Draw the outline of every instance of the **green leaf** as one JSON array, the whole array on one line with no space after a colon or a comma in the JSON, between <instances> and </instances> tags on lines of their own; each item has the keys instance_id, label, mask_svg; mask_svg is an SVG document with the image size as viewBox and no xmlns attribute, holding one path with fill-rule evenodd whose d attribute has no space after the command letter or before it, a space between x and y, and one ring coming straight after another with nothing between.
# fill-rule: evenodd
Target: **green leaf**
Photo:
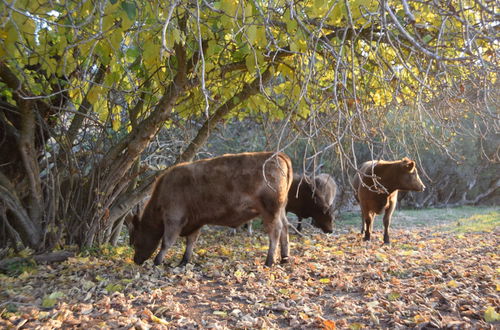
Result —
<instances>
[{"instance_id":1,"label":"green leaf","mask_svg":"<svg viewBox=\"0 0 500 330\"><path fill-rule=\"evenodd\" d=\"M50 308L54 307L57 302L57 299L49 298L50 297L45 297L42 302L41 307L46 308Z\"/></svg>"},{"instance_id":2,"label":"green leaf","mask_svg":"<svg viewBox=\"0 0 500 330\"><path fill-rule=\"evenodd\" d=\"M42 301L41 307L46 308L53 308L57 302L59 298L63 297L64 295L65 294L59 291L55 291L49 295L44 297Z\"/></svg>"},{"instance_id":3,"label":"green leaf","mask_svg":"<svg viewBox=\"0 0 500 330\"><path fill-rule=\"evenodd\" d=\"M245 62L248 72L252 73L254 72L256 67L255 58L253 54L249 54L245 59Z\"/></svg>"},{"instance_id":4,"label":"green leaf","mask_svg":"<svg viewBox=\"0 0 500 330\"><path fill-rule=\"evenodd\" d=\"M112 4L116 4L118 0L110 0L111 5Z\"/></svg>"},{"instance_id":5,"label":"green leaf","mask_svg":"<svg viewBox=\"0 0 500 330\"><path fill-rule=\"evenodd\" d=\"M394 301L400 298L401 298L401 294L398 292L392 292L387 295L387 299L390 301Z\"/></svg>"},{"instance_id":6,"label":"green leaf","mask_svg":"<svg viewBox=\"0 0 500 330\"><path fill-rule=\"evenodd\" d=\"M136 47L131 47L127 49L126 54L127 60L131 62L135 61L135 60L140 54L140 50Z\"/></svg>"},{"instance_id":7,"label":"green leaf","mask_svg":"<svg viewBox=\"0 0 500 330\"><path fill-rule=\"evenodd\" d=\"M134 20L136 16L137 12L137 8L135 2L131 2L125 1L121 3L121 5L122 9L126 12L128 17L130 20Z\"/></svg>"},{"instance_id":8,"label":"green leaf","mask_svg":"<svg viewBox=\"0 0 500 330\"><path fill-rule=\"evenodd\" d=\"M109 293L118 292L122 291L123 290L123 286L120 284L113 284L109 283L105 288Z\"/></svg>"}]
</instances>

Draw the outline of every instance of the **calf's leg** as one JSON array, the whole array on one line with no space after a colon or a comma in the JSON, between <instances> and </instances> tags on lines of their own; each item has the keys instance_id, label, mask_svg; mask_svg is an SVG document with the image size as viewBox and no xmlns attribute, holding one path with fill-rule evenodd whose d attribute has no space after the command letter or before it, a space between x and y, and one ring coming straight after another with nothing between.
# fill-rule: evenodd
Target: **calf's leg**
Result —
<instances>
[{"instance_id":1,"label":"calf's leg","mask_svg":"<svg viewBox=\"0 0 500 330\"><path fill-rule=\"evenodd\" d=\"M186 265L190 260L192 256L193 250L193 248L200 234L201 230L201 228L199 228L187 236L186 237L186 245L185 252L181 261L178 266L178 267L182 267Z\"/></svg>"},{"instance_id":2,"label":"calf's leg","mask_svg":"<svg viewBox=\"0 0 500 330\"><path fill-rule=\"evenodd\" d=\"M281 217L282 227L280 235L280 242L281 262L282 264L287 263L289 258L289 248L288 227L288 221L284 209L281 213Z\"/></svg>"},{"instance_id":3,"label":"calf's leg","mask_svg":"<svg viewBox=\"0 0 500 330\"><path fill-rule=\"evenodd\" d=\"M383 220L384 228L384 244L390 244L389 230L390 222L391 224L392 215L396 206L397 202L397 197L395 198L391 198L389 201L389 205L385 212Z\"/></svg>"},{"instance_id":4,"label":"calf's leg","mask_svg":"<svg viewBox=\"0 0 500 330\"><path fill-rule=\"evenodd\" d=\"M276 248L281 235L283 225L279 213L274 217L264 216L264 220L266 224L266 228L268 232L269 238L269 247L265 265L269 267L273 266Z\"/></svg>"},{"instance_id":5,"label":"calf's leg","mask_svg":"<svg viewBox=\"0 0 500 330\"><path fill-rule=\"evenodd\" d=\"M180 234L180 230L179 226L172 225L173 222L168 221L164 221L164 232L160 251L156 256L154 260L154 264L157 265L161 264L168 249L172 246L179 235Z\"/></svg>"},{"instance_id":6,"label":"calf's leg","mask_svg":"<svg viewBox=\"0 0 500 330\"><path fill-rule=\"evenodd\" d=\"M302 219L299 215L298 220L297 229L300 233L302 230Z\"/></svg>"},{"instance_id":7,"label":"calf's leg","mask_svg":"<svg viewBox=\"0 0 500 330\"><path fill-rule=\"evenodd\" d=\"M373 231L373 226L374 214L370 212L362 212L363 219L364 223L364 240L367 241L371 239L372 229Z\"/></svg>"},{"instance_id":8,"label":"calf's leg","mask_svg":"<svg viewBox=\"0 0 500 330\"><path fill-rule=\"evenodd\" d=\"M362 215L361 230L361 234L365 234L364 233L366 229L365 228L366 225L363 217Z\"/></svg>"}]
</instances>

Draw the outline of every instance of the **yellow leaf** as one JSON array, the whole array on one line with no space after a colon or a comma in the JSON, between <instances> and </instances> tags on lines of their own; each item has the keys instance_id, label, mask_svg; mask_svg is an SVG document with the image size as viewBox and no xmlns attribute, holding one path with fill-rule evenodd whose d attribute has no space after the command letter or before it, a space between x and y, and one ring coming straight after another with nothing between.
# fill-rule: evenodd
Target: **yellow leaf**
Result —
<instances>
[{"instance_id":1,"label":"yellow leaf","mask_svg":"<svg viewBox=\"0 0 500 330\"><path fill-rule=\"evenodd\" d=\"M285 289L282 288L282 289L277 290L282 294L287 295L289 292L289 290Z\"/></svg>"},{"instance_id":2,"label":"yellow leaf","mask_svg":"<svg viewBox=\"0 0 500 330\"><path fill-rule=\"evenodd\" d=\"M330 283L330 279L328 278L322 278L318 281L321 283L326 284Z\"/></svg>"},{"instance_id":3,"label":"yellow leaf","mask_svg":"<svg viewBox=\"0 0 500 330\"><path fill-rule=\"evenodd\" d=\"M220 9L222 10L228 15L232 17L234 17L237 9L238 4L238 0L222 0L220 3Z\"/></svg>"},{"instance_id":4,"label":"yellow leaf","mask_svg":"<svg viewBox=\"0 0 500 330\"><path fill-rule=\"evenodd\" d=\"M223 317L227 316L227 312L221 311L214 311L213 314L219 316L223 316Z\"/></svg>"},{"instance_id":5,"label":"yellow leaf","mask_svg":"<svg viewBox=\"0 0 500 330\"><path fill-rule=\"evenodd\" d=\"M459 286L459 283L454 280L449 281L447 284L449 287L455 288Z\"/></svg>"},{"instance_id":6,"label":"yellow leaf","mask_svg":"<svg viewBox=\"0 0 500 330\"><path fill-rule=\"evenodd\" d=\"M164 325L168 325L169 323L169 322L163 319L158 317L153 314L152 313L150 317L153 322Z\"/></svg>"},{"instance_id":7,"label":"yellow leaf","mask_svg":"<svg viewBox=\"0 0 500 330\"><path fill-rule=\"evenodd\" d=\"M95 104L100 93L100 89L98 86L94 86L94 88L93 86L89 92L88 91L87 98L90 103L91 104Z\"/></svg>"},{"instance_id":8,"label":"yellow leaf","mask_svg":"<svg viewBox=\"0 0 500 330\"><path fill-rule=\"evenodd\" d=\"M375 256L377 260L377 261L382 262L386 262L388 260L386 255L381 253L376 253Z\"/></svg>"},{"instance_id":9,"label":"yellow leaf","mask_svg":"<svg viewBox=\"0 0 500 330\"><path fill-rule=\"evenodd\" d=\"M355 330L359 330L364 328L364 325L360 323L352 323L349 325L349 329Z\"/></svg>"},{"instance_id":10,"label":"yellow leaf","mask_svg":"<svg viewBox=\"0 0 500 330\"><path fill-rule=\"evenodd\" d=\"M248 41L250 44L254 44L255 41L257 36L257 26L255 25L249 25L247 29L246 34Z\"/></svg>"},{"instance_id":11,"label":"yellow leaf","mask_svg":"<svg viewBox=\"0 0 500 330\"><path fill-rule=\"evenodd\" d=\"M230 256L232 254L231 250L230 250L227 248L223 246L223 247L220 248L220 251L222 255L226 256Z\"/></svg>"},{"instance_id":12,"label":"yellow leaf","mask_svg":"<svg viewBox=\"0 0 500 330\"><path fill-rule=\"evenodd\" d=\"M490 323L500 321L500 314L496 312L495 308L493 306L489 306L485 311L484 316L485 321Z\"/></svg>"}]
</instances>

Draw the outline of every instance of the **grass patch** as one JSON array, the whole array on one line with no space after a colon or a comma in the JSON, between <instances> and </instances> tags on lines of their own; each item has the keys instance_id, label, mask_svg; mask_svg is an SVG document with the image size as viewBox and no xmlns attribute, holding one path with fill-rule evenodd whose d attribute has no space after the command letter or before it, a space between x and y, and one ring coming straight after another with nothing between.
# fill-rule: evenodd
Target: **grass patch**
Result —
<instances>
[{"instance_id":1,"label":"grass patch","mask_svg":"<svg viewBox=\"0 0 500 330\"><path fill-rule=\"evenodd\" d=\"M439 227L445 230L449 230L463 232L491 231L500 225L500 207L486 207L460 206L462 207L448 208L410 209L398 209L393 213L391 228ZM350 212L344 212L339 215L336 220L336 225L342 229L353 229L358 230L361 226L361 215L359 210ZM382 220L383 214L375 216L374 228L377 230L383 228Z\"/></svg>"},{"instance_id":2,"label":"grass patch","mask_svg":"<svg viewBox=\"0 0 500 330\"><path fill-rule=\"evenodd\" d=\"M482 214L476 214L468 217L464 217L459 219L455 221L450 225L444 228L449 230L462 233L467 232L490 232L494 230L500 225L500 212L497 210L491 212Z\"/></svg>"}]
</instances>

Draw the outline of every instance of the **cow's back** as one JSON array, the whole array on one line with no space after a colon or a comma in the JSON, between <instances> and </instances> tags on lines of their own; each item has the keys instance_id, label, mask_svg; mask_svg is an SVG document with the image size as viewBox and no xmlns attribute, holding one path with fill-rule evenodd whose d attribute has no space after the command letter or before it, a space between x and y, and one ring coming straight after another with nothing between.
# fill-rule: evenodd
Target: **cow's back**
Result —
<instances>
[{"instance_id":1,"label":"cow's back","mask_svg":"<svg viewBox=\"0 0 500 330\"><path fill-rule=\"evenodd\" d=\"M308 208L307 201L311 199L312 195L311 184L308 177L304 175L294 174L292 183L288 193L288 202L286 206L287 212L291 212L297 215L297 216L306 218L310 216L309 212L307 212Z\"/></svg>"},{"instance_id":2,"label":"cow's back","mask_svg":"<svg viewBox=\"0 0 500 330\"><path fill-rule=\"evenodd\" d=\"M288 191L292 181L292 170L291 161L288 156L282 153L262 152L254 153L229 154L209 159L176 165L166 172L157 184L154 194L150 203L152 208L168 210L168 216L184 218L183 222L190 222L189 226L195 227L206 224L217 224L235 227L240 225L263 212L273 212L286 204Z\"/></svg>"},{"instance_id":3,"label":"cow's back","mask_svg":"<svg viewBox=\"0 0 500 330\"><path fill-rule=\"evenodd\" d=\"M355 192L355 197L358 202L359 202L359 194L360 188L364 187L363 186L361 182L363 181L366 185L368 179L370 179L363 175L366 175L371 176L372 174L372 168L374 169L377 163L377 161L367 161L363 163L362 163L360 167L358 172L354 174L352 185Z\"/></svg>"},{"instance_id":4,"label":"cow's back","mask_svg":"<svg viewBox=\"0 0 500 330\"><path fill-rule=\"evenodd\" d=\"M337 189L337 186L334 179L329 174L325 173L320 173L322 174L317 175L315 179L316 179L316 187L319 191L319 195L323 197L322 198L325 204L331 207L334 201Z\"/></svg>"}]
</instances>

